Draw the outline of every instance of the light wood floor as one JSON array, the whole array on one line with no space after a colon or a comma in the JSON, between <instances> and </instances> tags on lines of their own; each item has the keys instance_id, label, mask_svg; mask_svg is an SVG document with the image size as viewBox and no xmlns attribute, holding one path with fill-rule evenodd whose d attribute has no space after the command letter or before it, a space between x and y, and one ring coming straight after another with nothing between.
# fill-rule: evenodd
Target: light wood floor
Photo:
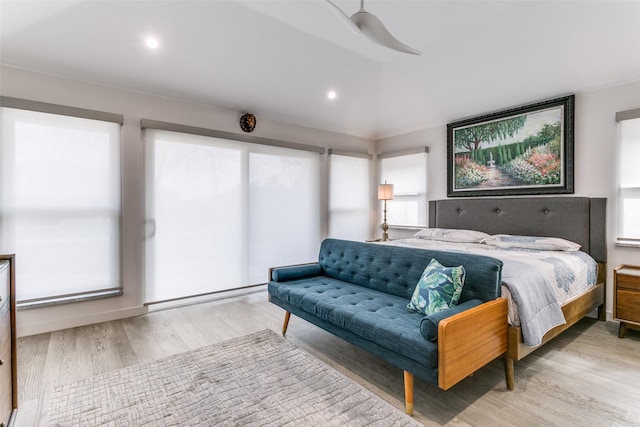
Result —
<instances>
[{"instance_id":1,"label":"light wood floor","mask_svg":"<svg viewBox=\"0 0 640 427\"><path fill-rule=\"evenodd\" d=\"M429 426L640 426L640 332L630 330L624 339L617 338L617 323L584 319L566 332L516 365L516 390L506 391L502 362L498 359L446 392L415 378L415 418ZM245 296L154 312L138 317L18 339L19 403L17 426L45 425L50 393L54 387L134 364L150 361L268 328L280 332L284 311L267 302L265 291ZM286 338L318 357L403 410L403 376L400 370L298 318L292 317Z\"/></svg>"}]
</instances>

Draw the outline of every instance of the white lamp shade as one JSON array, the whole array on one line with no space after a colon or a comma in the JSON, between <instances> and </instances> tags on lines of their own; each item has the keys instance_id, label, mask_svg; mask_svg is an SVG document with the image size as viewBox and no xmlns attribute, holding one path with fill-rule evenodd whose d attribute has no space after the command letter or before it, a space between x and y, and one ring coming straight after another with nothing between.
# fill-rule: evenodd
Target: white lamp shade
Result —
<instances>
[{"instance_id":1,"label":"white lamp shade","mask_svg":"<svg viewBox=\"0 0 640 427\"><path fill-rule=\"evenodd\" d=\"M388 184L384 183L386 184L379 184L378 187L378 200L392 200L393 198L393 184Z\"/></svg>"}]
</instances>

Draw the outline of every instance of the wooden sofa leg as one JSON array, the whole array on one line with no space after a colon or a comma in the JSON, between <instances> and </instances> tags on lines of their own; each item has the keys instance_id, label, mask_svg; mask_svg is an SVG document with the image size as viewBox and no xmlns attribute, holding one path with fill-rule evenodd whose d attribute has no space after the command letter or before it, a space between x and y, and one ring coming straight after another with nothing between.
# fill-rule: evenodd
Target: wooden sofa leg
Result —
<instances>
[{"instance_id":1,"label":"wooden sofa leg","mask_svg":"<svg viewBox=\"0 0 640 427\"><path fill-rule=\"evenodd\" d=\"M287 329L291 314L290 312L286 311L285 316L284 322L282 330L282 335L285 336L286 334Z\"/></svg>"},{"instance_id":2,"label":"wooden sofa leg","mask_svg":"<svg viewBox=\"0 0 640 427\"><path fill-rule=\"evenodd\" d=\"M514 390L514 361L513 359L506 356L505 355L504 361L505 367L505 371L506 383L508 390Z\"/></svg>"},{"instance_id":3,"label":"wooden sofa leg","mask_svg":"<svg viewBox=\"0 0 640 427\"><path fill-rule=\"evenodd\" d=\"M407 371L404 371L404 377L405 399L405 410L408 415L413 416L413 388L414 390L413 382L414 378L413 374Z\"/></svg>"}]
</instances>

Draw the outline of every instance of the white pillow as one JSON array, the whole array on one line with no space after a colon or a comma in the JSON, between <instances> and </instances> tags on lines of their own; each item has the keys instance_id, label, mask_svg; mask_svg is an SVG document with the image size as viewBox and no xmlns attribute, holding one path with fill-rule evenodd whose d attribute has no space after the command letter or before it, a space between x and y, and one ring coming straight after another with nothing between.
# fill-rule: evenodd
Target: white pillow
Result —
<instances>
[{"instance_id":1,"label":"white pillow","mask_svg":"<svg viewBox=\"0 0 640 427\"><path fill-rule=\"evenodd\" d=\"M562 251L578 251L582 245L560 238L528 236L497 234L484 239L483 243L500 248L514 248L539 250Z\"/></svg>"},{"instance_id":2,"label":"white pillow","mask_svg":"<svg viewBox=\"0 0 640 427\"><path fill-rule=\"evenodd\" d=\"M487 233L471 230L456 229L436 228L429 228L421 230L414 235L414 237L430 240L434 240L457 243L480 243L484 239L490 237Z\"/></svg>"}]
</instances>

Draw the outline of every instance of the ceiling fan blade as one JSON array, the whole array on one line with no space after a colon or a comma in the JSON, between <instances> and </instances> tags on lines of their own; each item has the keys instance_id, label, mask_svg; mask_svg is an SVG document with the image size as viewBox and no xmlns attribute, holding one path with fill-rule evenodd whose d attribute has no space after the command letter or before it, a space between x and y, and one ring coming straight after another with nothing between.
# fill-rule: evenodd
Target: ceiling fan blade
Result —
<instances>
[{"instance_id":1,"label":"ceiling fan blade","mask_svg":"<svg viewBox=\"0 0 640 427\"><path fill-rule=\"evenodd\" d=\"M397 51L416 55L420 55L422 52L404 44L398 40L387 30L382 22L374 15L362 9L360 11L355 13L350 19L362 32L365 36L376 43Z\"/></svg>"},{"instance_id":2,"label":"ceiling fan blade","mask_svg":"<svg viewBox=\"0 0 640 427\"><path fill-rule=\"evenodd\" d=\"M330 8L334 14L338 15L344 23L354 34L359 35L363 33L358 26L336 5L330 0L326 0L332 7Z\"/></svg>"}]
</instances>

